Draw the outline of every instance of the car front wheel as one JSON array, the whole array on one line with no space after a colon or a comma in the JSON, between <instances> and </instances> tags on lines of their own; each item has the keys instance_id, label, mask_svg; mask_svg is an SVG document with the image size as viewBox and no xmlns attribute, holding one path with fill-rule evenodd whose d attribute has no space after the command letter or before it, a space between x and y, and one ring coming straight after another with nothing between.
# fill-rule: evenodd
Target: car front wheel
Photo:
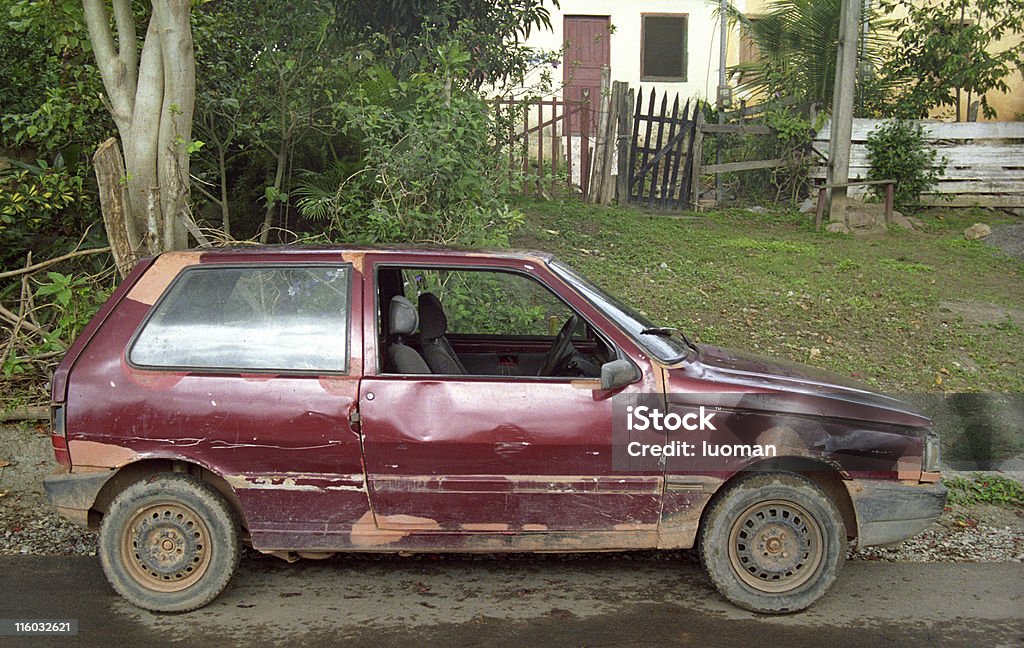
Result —
<instances>
[{"instance_id":1,"label":"car front wheel","mask_svg":"<svg viewBox=\"0 0 1024 648\"><path fill-rule=\"evenodd\" d=\"M761 613L782 613L803 610L824 595L836 578L846 555L846 535L844 526L835 504L816 484L803 476L787 473L753 473L731 486L713 501L701 529L700 546L701 560L717 589L729 600L742 608Z\"/></svg>"},{"instance_id":2,"label":"car front wheel","mask_svg":"<svg viewBox=\"0 0 1024 648\"><path fill-rule=\"evenodd\" d=\"M115 498L102 520L99 542L99 554L105 574L117 592L137 606L157 612L181 612L193 610L209 603L226 587L238 564L240 552L236 521L233 512L220 494L208 484L187 474L168 473L155 475L131 485Z\"/></svg>"}]
</instances>

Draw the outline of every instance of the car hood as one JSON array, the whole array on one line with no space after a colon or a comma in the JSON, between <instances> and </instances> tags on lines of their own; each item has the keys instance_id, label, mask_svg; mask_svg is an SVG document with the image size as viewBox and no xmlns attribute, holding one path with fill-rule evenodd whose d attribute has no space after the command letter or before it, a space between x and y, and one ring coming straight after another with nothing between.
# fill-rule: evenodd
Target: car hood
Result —
<instances>
[{"instance_id":1,"label":"car hood","mask_svg":"<svg viewBox=\"0 0 1024 648\"><path fill-rule=\"evenodd\" d=\"M853 380L819 369L800 364L708 345L697 345L698 354L680 366L669 369L669 402L684 404L715 404L738 409L808 415L876 422L896 426L923 427L932 425L930 419L899 399L876 392Z\"/></svg>"}]
</instances>

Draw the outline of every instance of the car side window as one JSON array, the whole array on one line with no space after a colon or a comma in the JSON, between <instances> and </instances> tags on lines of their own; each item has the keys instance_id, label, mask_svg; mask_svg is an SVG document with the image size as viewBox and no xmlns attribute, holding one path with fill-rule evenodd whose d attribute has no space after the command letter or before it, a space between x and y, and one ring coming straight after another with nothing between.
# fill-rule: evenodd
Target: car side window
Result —
<instances>
[{"instance_id":1,"label":"car side window","mask_svg":"<svg viewBox=\"0 0 1024 648\"><path fill-rule=\"evenodd\" d=\"M457 335L493 335L511 337L552 336L573 312L560 300L539 283L516 273L475 270L403 269L404 295L415 304L420 294L430 292L439 298L448 320L447 333ZM577 331L582 334L582 324Z\"/></svg>"},{"instance_id":2,"label":"car side window","mask_svg":"<svg viewBox=\"0 0 1024 648\"><path fill-rule=\"evenodd\" d=\"M161 298L137 335L129 353L130 363L140 366L162 368L339 372L347 370L348 353L349 270L347 266L276 266L234 267L198 267L185 270Z\"/></svg>"}]
</instances>

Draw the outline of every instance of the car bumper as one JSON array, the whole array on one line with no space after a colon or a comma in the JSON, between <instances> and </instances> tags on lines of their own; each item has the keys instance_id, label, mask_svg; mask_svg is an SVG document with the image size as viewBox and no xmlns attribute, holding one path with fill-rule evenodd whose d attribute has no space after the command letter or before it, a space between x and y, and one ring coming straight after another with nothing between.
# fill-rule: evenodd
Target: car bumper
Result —
<instances>
[{"instance_id":1,"label":"car bumper","mask_svg":"<svg viewBox=\"0 0 1024 648\"><path fill-rule=\"evenodd\" d=\"M66 469L62 469L44 478L44 489L49 503L56 508L58 512L71 521L82 526L88 526L88 514L102 488L110 478L114 475L114 471L104 472L70 473Z\"/></svg>"},{"instance_id":2,"label":"car bumper","mask_svg":"<svg viewBox=\"0 0 1024 648\"><path fill-rule=\"evenodd\" d=\"M939 482L911 484L881 480L856 479L845 482L856 513L858 532L857 547L893 544L917 535L938 518L944 510L947 489Z\"/></svg>"}]
</instances>

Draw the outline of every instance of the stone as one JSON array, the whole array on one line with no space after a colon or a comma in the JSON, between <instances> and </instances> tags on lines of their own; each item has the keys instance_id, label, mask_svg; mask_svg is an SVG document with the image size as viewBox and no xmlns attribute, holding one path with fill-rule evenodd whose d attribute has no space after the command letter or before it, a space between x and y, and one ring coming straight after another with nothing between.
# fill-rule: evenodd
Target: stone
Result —
<instances>
[{"instance_id":1,"label":"stone","mask_svg":"<svg viewBox=\"0 0 1024 648\"><path fill-rule=\"evenodd\" d=\"M920 220L908 218L898 211L893 211L891 223L897 227L908 230L913 230L918 228L922 224ZM916 225L914 221L917 221Z\"/></svg>"},{"instance_id":2,"label":"stone","mask_svg":"<svg viewBox=\"0 0 1024 648\"><path fill-rule=\"evenodd\" d=\"M830 223L826 226L826 230L831 233L850 234L850 228L845 224L841 222L834 222Z\"/></svg>"},{"instance_id":3,"label":"stone","mask_svg":"<svg viewBox=\"0 0 1024 648\"><path fill-rule=\"evenodd\" d=\"M992 232L990 227L983 223L977 223L967 228L964 232L964 238L967 240L979 240L988 237Z\"/></svg>"}]
</instances>

